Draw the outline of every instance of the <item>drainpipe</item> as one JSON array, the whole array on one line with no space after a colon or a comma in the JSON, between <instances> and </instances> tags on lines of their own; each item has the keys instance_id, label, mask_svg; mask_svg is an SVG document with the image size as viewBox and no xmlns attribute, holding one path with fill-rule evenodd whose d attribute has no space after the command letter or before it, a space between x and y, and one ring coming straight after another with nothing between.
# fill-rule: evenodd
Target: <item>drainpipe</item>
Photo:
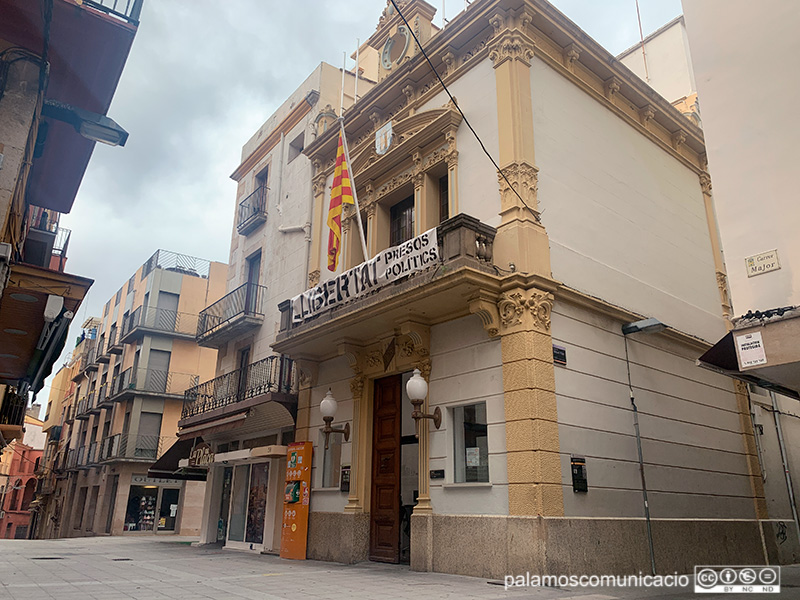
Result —
<instances>
[{"instance_id":1,"label":"drainpipe","mask_svg":"<svg viewBox=\"0 0 800 600\"><path fill-rule=\"evenodd\" d=\"M281 215L282 213L282 184L284 165L284 150L285 136L282 131L280 139L279 161L279 167L277 175L278 180L277 183L277 197L276 208Z\"/></svg>"},{"instance_id":2,"label":"drainpipe","mask_svg":"<svg viewBox=\"0 0 800 600\"><path fill-rule=\"evenodd\" d=\"M784 441L780 419L781 412L778 406L776 396L774 392L770 390L769 392L772 403L773 411L773 416L776 428L779 446L789 499L798 539L800 541L800 521L798 521L798 515L796 501L794 494L789 463Z\"/></svg>"}]
</instances>

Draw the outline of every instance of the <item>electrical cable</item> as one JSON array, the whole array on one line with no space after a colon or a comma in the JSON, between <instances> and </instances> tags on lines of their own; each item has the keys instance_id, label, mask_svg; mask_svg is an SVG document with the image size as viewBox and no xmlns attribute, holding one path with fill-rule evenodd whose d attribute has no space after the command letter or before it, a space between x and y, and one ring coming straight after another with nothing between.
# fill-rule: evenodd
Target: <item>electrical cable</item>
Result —
<instances>
[{"instance_id":1,"label":"electrical cable","mask_svg":"<svg viewBox=\"0 0 800 600\"><path fill-rule=\"evenodd\" d=\"M523 204L533 215L537 223L541 222L539 213L528 205L500 168L487 149L484 144L453 96L441 78L406 18L400 10L395 0L390 0L395 9L405 24L407 28L440 84L458 111L461 115L463 120L478 142L483 151L503 178L510 188Z\"/></svg>"}]
</instances>

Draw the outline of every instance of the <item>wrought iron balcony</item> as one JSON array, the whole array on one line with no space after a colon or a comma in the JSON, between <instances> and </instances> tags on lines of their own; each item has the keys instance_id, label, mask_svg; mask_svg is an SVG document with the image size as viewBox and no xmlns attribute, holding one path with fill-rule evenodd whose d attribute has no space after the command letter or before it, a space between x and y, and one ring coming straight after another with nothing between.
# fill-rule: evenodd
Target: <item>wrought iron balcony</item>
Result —
<instances>
[{"instance_id":1,"label":"wrought iron balcony","mask_svg":"<svg viewBox=\"0 0 800 600\"><path fill-rule=\"evenodd\" d=\"M96 341L94 340L85 339L80 354L75 358L77 367L72 380L76 382L81 380L87 371L97 371L98 367L96 360Z\"/></svg>"},{"instance_id":2,"label":"wrought iron balcony","mask_svg":"<svg viewBox=\"0 0 800 600\"><path fill-rule=\"evenodd\" d=\"M119 460L153 462L162 456L173 444L177 440L176 436L156 436L121 434L116 434L103 439L99 446L99 453L95 462L103 462Z\"/></svg>"},{"instance_id":3,"label":"wrought iron balcony","mask_svg":"<svg viewBox=\"0 0 800 600\"><path fill-rule=\"evenodd\" d=\"M246 236L257 228L266 221L267 215L267 200L269 188L262 185L252 193L239 203L237 214L237 229L240 234Z\"/></svg>"},{"instance_id":4,"label":"wrought iron balcony","mask_svg":"<svg viewBox=\"0 0 800 600\"><path fill-rule=\"evenodd\" d=\"M98 409L107 408L111 408L113 405L113 400L110 399L110 392L112 388L112 384L109 382L103 382L98 387L96 391L96 405Z\"/></svg>"},{"instance_id":5,"label":"wrought iron balcony","mask_svg":"<svg viewBox=\"0 0 800 600\"><path fill-rule=\"evenodd\" d=\"M149 333L167 334L188 339L194 339L197 331L198 315L173 311L154 307L139 307L123 321L121 343L132 343Z\"/></svg>"},{"instance_id":6,"label":"wrought iron balcony","mask_svg":"<svg viewBox=\"0 0 800 600\"><path fill-rule=\"evenodd\" d=\"M100 391L99 387L89 391L87 398L87 410L89 414L99 414L101 410L100 401Z\"/></svg>"},{"instance_id":7,"label":"wrought iron balcony","mask_svg":"<svg viewBox=\"0 0 800 600\"><path fill-rule=\"evenodd\" d=\"M107 364L110 362L111 354L107 350L107 346L106 342L105 333L98 338L96 345L96 354L95 361L99 364Z\"/></svg>"},{"instance_id":8,"label":"wrought iron balcony","mask_svg":"<svg viewBox=\"0 0 800 600\"><path fill-rule=\"evenodd\" d=\"M142 394L164 396L183 396L186 390L197 385L199 380L199 375L163 371L143 368L129 368L113 379L111 383L109 401L123 401L135 394Z\"/></svg>"},{"instance_id":9,"label":"wrought iron balcony","mask_svg":"<svg viewBox=\"0 0 800 600\"><path fill-rule=\"evenodd\" d=\"M70 405L66 407L65 413L64 420L66 424L70 424L74 422L75 416L75 408L74 404L70 404Z\"/></svg>"},{"instance_id":10,"label":"wrought iron balcony","mask_svg":"<svg viewBox=\"0 0 800 600\"><path fill-rule=\"evenodd\" d=\"M186 419L270 393L293 396L296 404L296 376L293 360L280 356L271 356L256 362L252 363L245 368L236 370L186 390L181 418Z\"/></svg>"},{"instance_id":11,"label":"wrought iron balcony","mask_svg":"<svg viewBox=\"0 0 800 600\"><path fill-rule=\"evenodd\" d=\"M75 414L75 418L79 420L86 420L90 417L87 411L88 407L87 396L82 396L78 401L76 405Z\"/></svg>"},{"instance_id":12,"label":"wrought iron balcony","mask_svg":"<svg viewBox=\"0 0 800 600\"><path fill-rule=\"evenodd\" d=\"M121 332L115 325L107 332L106 351L106 355L122 355L124 348L121 338Z\"/></svg>"},{"instance_id":13,"label":"wrought iron balcony","mask_svg":"<svg viewBox=\"0 0 800 600\"><path fill-rule=\"evenodd\" d=\"M62 432L62 425L55 425L49 429L48 443L52 443L56 444L60 441Z\"/></svg>"},{"instance_id":14,"label":"wrought iron balcony","mask_svg":"<svg viewBox=\"0 0 800 600\"><path fill-rule=\"evenodd\" d=\"M198 344L205 347L218 348L225 343L245 332L261 325L264 318L264 308L266 296L266 287L250 283L245 283L205 309L200 313L197 326L196 339Z\"/></svg>"}]
</instances>

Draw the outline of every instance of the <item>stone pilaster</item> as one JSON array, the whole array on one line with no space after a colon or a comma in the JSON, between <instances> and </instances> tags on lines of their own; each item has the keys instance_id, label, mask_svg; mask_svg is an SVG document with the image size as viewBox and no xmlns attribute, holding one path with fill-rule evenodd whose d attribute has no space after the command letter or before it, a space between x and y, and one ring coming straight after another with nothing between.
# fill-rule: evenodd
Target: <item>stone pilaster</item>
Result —
<instances>
[{"instance_id":1,"label":"stone pilaster","mask_svg":"<svg viewBox=\"0 0 800 600\"><path fill-rule=\"evenodd\" d=\"M298 408L296 422L295 437L295 441L312 441L310 435L310 411L312 390L317 381L318 371L318 363L305 360L298 360L296 363L298 370Z\"/></svg>"},{"instance_id":2,"label":"stone pilaster","mask_svg":"<svg viewBox=\"0 0 800 600\"><path fill-rule=\"evenodd\" d=\"M704 203L707 223L712 249L715 268L717 285L719 290L723 316L729 321L732 315L732 309L725 265L722 253L716 216L713 201L711 179L708 172L703 171L699 177Z\"/></svg>"},{"instance_id":3,"label":"stone pilaster","mask_svg":"<svg viewBox=\"0 0 800 600\"><path fill-rule=\"evenodd\" d=\"M499 268L550 277L549 243L545 229L539 222L538 203L538 170L535 165L533 118L530 66L534 55L534 43L527 30L532 17L524 9L519 11L498 12L489 21L495 31L489 54L494 66L497 98L500 172L498 178L501 201L501 220L494 243L494 262Z\"/></svg>"}]
</instances>

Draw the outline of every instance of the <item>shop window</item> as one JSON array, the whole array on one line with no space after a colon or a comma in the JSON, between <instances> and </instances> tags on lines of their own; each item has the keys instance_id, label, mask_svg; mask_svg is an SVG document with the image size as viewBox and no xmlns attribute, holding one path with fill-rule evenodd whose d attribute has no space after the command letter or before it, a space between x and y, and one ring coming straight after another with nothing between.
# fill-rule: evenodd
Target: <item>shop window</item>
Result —
<instances>
[{"instance_id":1,"label":"shop window","mask_svg":"<svg viewBox=\"0 0 800 600\"><path fill-rule=\"evenodd\" d=\"M277 443L278 434L271 434L273 435L264 436L256 438L247 439L242 441L242 449L249 449L273 445Z\"/></svg>"},{"instance_id":2,"label":"shop window","mask_svg":"<svg viewBox=\"0 0 800 600\"><path fill-rule=\"evenodd\" d=\"M489 482L487 421L486 414L486 404L482 402L474 404L456 407L452 410L452 416L454 437L455 475L454 479L455 483L478 482Z\"/></svg>"},{"instance_id":3,"label":"shop window","mask_svg":"<svg viewBox=\"0 0 800 600\"><path fill-rule=\"evenodd\" d=\"M391 207L390 212L390 246L395 246L414 237L414 198L413 195Z\"/></svg>"},{"instance_id":4,"label":"shop window","mask_svg":"<svg viewBox=\"0 0 800 600\"><path fill-rule=\"evenodd\" d=\"M130 490L125 521L123 528L124 531L153 531L155 523L155 514L158 492L158 486L139 486L131 485Z\"/></svg>"},{"instance_id":5,"label":"shop window","mask_svg":"<svg viewBox=\"0 0 800 600\"><path fill-rule=\"evenodd\" d=\"M228 532L228 540L243 542L244 540L249 484L250 465L237 465L234 470L233 485L231 497L231 504L229 525Z\"/></svg>"},{"instance_id":6,"label":"shop window","mask_svg":"<svg viewBox=\"0 0 800 600\"><path fill-rule=\"evenodd\" d=\"M342 441L342 434L332 432L329 436L329 441L328 448L325 449L324 433L322 436L320 447L323 451L322 472L322 488L338 488L340 484Z\"/></svg>"},{"instance_id":7,"label":"shop window","mask_svg":"<svg viewBox=\"0 0 800 600\"><path fill-rule=\"evenodd\" d=\"M449 218L449 190L448 175L446 174L438 180L439 198L439 222L441 223Z\"/></svg>"}]
</instances>

